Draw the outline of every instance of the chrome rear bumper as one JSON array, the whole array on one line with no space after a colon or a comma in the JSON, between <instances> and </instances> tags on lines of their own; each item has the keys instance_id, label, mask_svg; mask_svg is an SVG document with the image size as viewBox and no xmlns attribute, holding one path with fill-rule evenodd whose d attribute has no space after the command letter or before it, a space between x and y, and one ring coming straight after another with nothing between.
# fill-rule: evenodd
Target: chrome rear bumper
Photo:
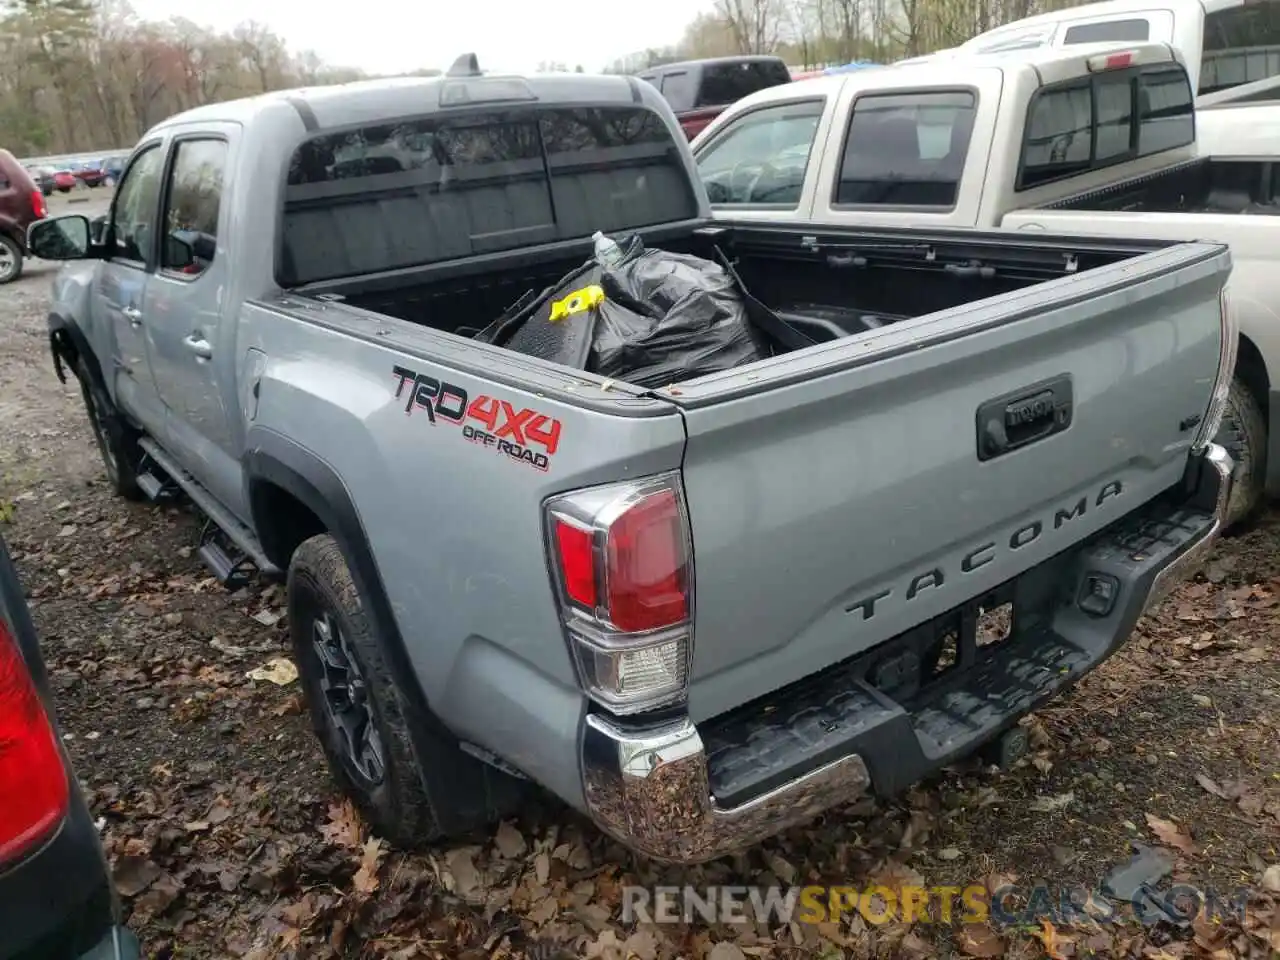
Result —
<instances>
[{"instance_id":1,"label":"chrome rear bumper","mask_svg":"<svg viewBox=\"0 0 1280 960\"><path fill-rule=\"evenodd\" d=\"M694 722L684 717L650 725L588 713L579 732L586 810L600 828L629 847L658 861L698 863L739 850L856 798L874 786L864 755L893 758L894 772L911 777L944 764L946 757L922 757L904 707L893 721L859 729L848 754L808 770L736 807L721 807L711 789L708 752ZM1099 622L1103 635L1093 649L1072 646L1082 657L1044 688L1047 697L1104 660L1130 633L1139 613L1150 609L1201 564L1221 531L1230 498L1233 464L1225 449L1213 444L1200 459L1187 508L1176 511L1179 518L1192 514L1192 522L1181 524L1182 539L1159 538L1152 549L1112 544L1104 548L1082 546L1082 556L1101 549L1124 563L1113 569L1130 571L1121 594L1131 599ZM812 722L822 706L805 703L798 712ZM1018 714L1012 710L999 722L1013 724ZM870 738L879 738L878 748L868 751ZM877 694L867 703L889 702Z\"/></svg>"}]
</instances>

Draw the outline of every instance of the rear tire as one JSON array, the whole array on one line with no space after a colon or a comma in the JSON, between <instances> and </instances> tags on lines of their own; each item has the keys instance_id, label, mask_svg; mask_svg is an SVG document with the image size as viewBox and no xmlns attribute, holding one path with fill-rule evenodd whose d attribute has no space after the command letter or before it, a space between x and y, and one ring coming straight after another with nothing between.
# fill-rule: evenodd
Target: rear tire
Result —
<instances>
[{"instance_id":1,"label":"rear tire","mask_svg":"<svg viewBox=\"0 0 1280 960\"><path fill-rule=\"evenodd\" d=\"M77 356L73 368L80 385L90 424L110 485L117 494L127 500L140 501L146 498L137 482L137 469L142 456L137 433L123 421L106 393L89 372L83 359Z\"/></svg>"},{"instance_id":2,"label":"rear tire","mask_svg":"<svg viewBox=\"0 0 1280 960\"><path fill-rule=\"evenodd\" d=\"M1235 464L1233 488L1227 511L1226 530L1245 524L1256 515L1264 503L1267 456L1267 424L1258 400L1238 376L1233 378L1221 425L1213 440L1229 452Z\"/></svg>"},{"instance_id":3,"label":"rear tire","mask_svg":"<svg viewBox=\"0 0 1280 960\"><path fill-rule=\"evenodd\" d=\"M21 246L9 236L0 234L0 284L6 284L19 278L22 274L24 262L24 255Z\"/></svg>"},{"instance_id":4,"label":"rear tire","mask_svg":"<svg viewBox=\"0 0 1280 960\"><path fill-rule=\"evenodd\" d=\"M457 742L434 718L428 718L431 729L412 736L409 718L413 709L391 670L374 620L334 537L322 533L303 542L292 555L287 578L288 613L293 648L312 722L335 780L367 818L375 833L404 848L483 826L508 811L509 805L495 802L493 786L514 797L519 782L463 753Z\"/></svg>"}]
</instances>

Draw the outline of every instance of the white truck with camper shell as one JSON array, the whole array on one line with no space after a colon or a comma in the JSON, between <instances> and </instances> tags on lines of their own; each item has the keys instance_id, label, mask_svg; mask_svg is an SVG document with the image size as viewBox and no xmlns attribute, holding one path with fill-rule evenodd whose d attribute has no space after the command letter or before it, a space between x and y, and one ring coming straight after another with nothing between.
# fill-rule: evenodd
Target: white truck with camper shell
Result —
<instances>
[{"instance_id":1,"label":"white truck with camper shell","mask_svg":"<svg viewBox=\"0 0 1280 960\"><path fill-rule=\"evenodd\" d=\"M1275 130L1276 92L1280 85L1280 0L1105 0L1095 3L1066 8L1008 23L984 32L955 47L899 63L905 64L1021 49L1057 49L1108 42L1123 44L1154 42L1168 43L1183 57L1196 97L1195 107L1199 114L1197 137L1202 149L1216 155L1237 155L1253 128L1260 122Z\"/></svg>"},{"instance_id":2,"label":"white truck with camper shell","mask_svg":"<svg viewBox=\"0 0 1280 960\"><path fill-rule=\"evenodd\" d=\"M815 79L746 97L719 117L691 145L716 218L812 222L816 230L855 224L864 227L996 228L1027 233L1214 240L1229 244L1234 258L1226 305L1239 325L1230 401L1218 437L1238 463L1231 515L1233 524L1249 516L1268 494L1280 493L1280 432L1267 429L1280 414L1280 202L1280 176L1271 151L1255 139L1253 155L1210 156L1197 149L1192 86L1180 57L1167 44L1099 45L1060 49L1030 48ZM977 278L996 267L975 260L970 267Z\"/></svg>"}]
</instances>

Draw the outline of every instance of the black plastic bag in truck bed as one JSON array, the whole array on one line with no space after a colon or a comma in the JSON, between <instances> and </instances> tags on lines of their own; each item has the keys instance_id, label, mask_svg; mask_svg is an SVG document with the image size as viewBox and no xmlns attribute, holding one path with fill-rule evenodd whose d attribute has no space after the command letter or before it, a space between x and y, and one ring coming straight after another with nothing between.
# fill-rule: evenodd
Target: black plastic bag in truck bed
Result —
<instances>
[{"instance_id":1,"label":"black plastic bag in truck bed","mask_svg":"<svg viewBox=\"0 0 1280 960\"><path fill-rule=\"evenodd\" d=\"M512 350L644 387L659 387L747 364L772 354L768 339L753 315L755 306L730 269L703 258L659 250L644 250L636 237L622 262L610 268L590 261L538 295L528 294L476 338Z\"/></svg>"}]
</instances>

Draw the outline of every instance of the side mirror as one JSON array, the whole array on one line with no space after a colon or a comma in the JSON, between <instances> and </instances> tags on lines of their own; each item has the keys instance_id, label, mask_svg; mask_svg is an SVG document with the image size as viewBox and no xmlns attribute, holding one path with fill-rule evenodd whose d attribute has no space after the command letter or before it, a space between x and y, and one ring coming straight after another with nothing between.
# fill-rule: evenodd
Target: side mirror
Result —
<instances>
[{"instance_id":1,"label":"side mirror","mask_svg":"<svg viewBox=\"0 0 1280 960\"><path fill-rule=\"evenodd\" d=\"M32 255L41 259L52 260L69 260L82 259L90 256L91 242L90 222L84 215L66 215L54 218L40 220L31 224L28 229L27 246Z\"/></svg>"},{"instance_id":2,"label":"side mirror","mask_svg":"<svg viewBox=\"0 0 1280 960\"><path fill-rule=\"evenodd\" d=\"M165 237L164 264L166 268L181 270L196 263L194 246L183 239L170 234Z\"/></svg>"},{"instance_id":3,"label":"side mirror","mask_svg":"<svg viewBox=\"0 0 1280 960\"><path fill-rule=\"evenodd\" d=\"M91 243L95 244L103 244L108 218L105 214L94 218L90 222Z\"/></svg>"}]
</instances>

